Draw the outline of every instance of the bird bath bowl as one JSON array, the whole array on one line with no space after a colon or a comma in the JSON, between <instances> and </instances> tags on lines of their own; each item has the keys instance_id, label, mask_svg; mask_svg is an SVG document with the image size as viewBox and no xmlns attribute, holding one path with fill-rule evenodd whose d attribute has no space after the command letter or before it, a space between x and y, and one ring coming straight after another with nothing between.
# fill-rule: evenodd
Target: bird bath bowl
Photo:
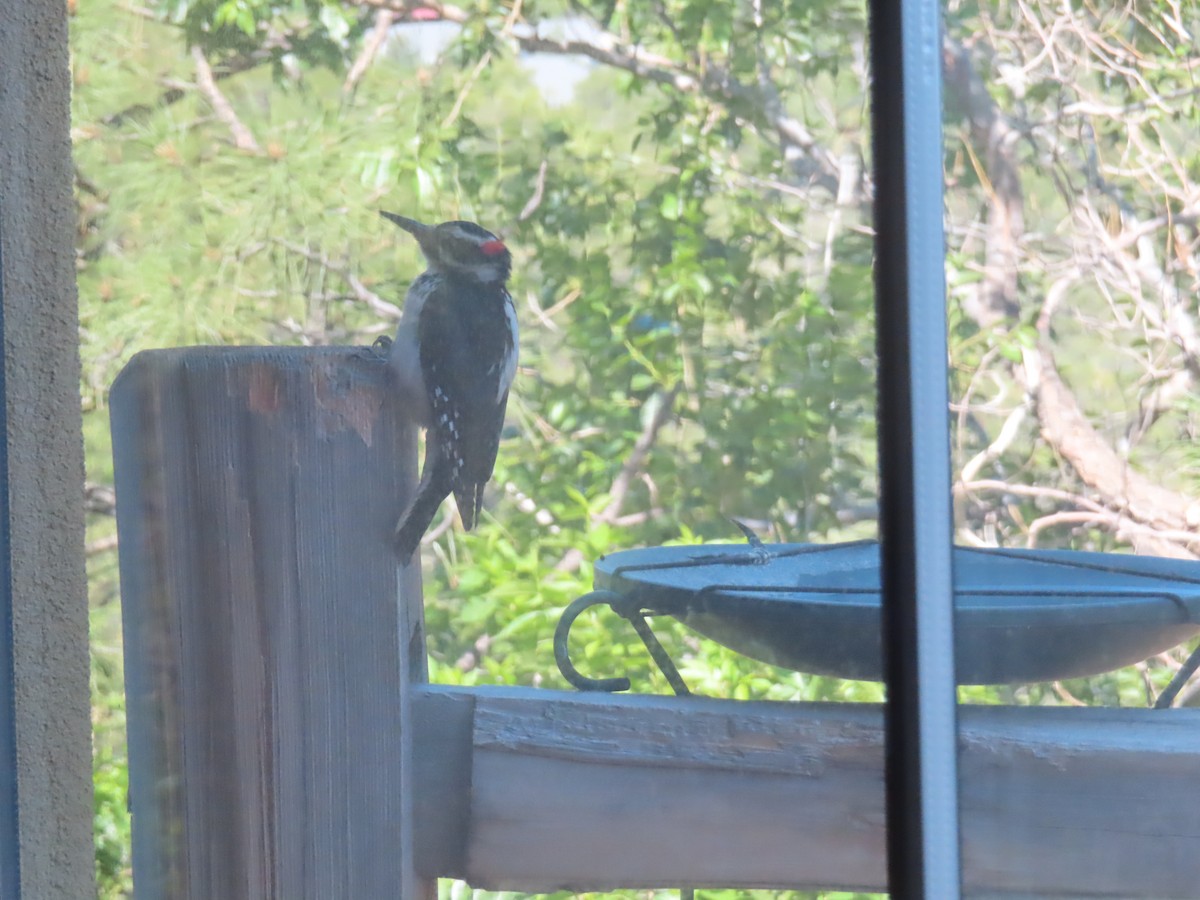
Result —
<instances>
[{"instance_id":1,"label":"bird bath bowl","mask_svg":"<svg viewBox=\"0 0 1200 900\"><path fill-rule=\"evenodd\" d=\"M1170 648L1200 632L1200 562L1088 552L955 547L953 553L956 605L956 671L959 684L1012 684L1090 676L1128 665ZM660 547L619 552L601 558L595 565L595 584L623 614L670 615L695 631L749 657L794 670L849 679L882 681L879 546L873 541L828 545L719 545ZM570 623L566 614L560 628L563 649Z\"/></svg>"}]
</instances>

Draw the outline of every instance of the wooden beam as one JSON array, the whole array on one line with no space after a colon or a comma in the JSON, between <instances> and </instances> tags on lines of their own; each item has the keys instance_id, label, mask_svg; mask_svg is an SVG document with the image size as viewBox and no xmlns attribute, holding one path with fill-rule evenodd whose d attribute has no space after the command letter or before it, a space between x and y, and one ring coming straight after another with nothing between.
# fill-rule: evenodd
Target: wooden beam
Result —
<instances>
[{"instance_id":1,"label":"wooden beam","mask_svg":"<svg viewBox=\"0 0 1200 900\"><path fill-rule=\"evenodd\" d=\"M122 373L111 392L125 644L135 887L139 899L383 898L410 884L412 858L403 854L401 765L410 735L401 730L401 666L408 681L423 681L424 651L417 570L398 572L391 546L392 528L415 479L415 435L391 402L382 367L346 348L196 348L138 354ZM415 605L406 640L398 638L397 593Z\"/></svg>"},{"instance_id":2,"label":"wooden beam","mask_svg":"<svg viewBox=\"0 0 1200 900\"><path fill-rule=\"evenodd\" d=\"M885 890L882 711L876 705L744 703L696 698L584 695L517 689L462 689L428 686L415 694L419 822L417 865L427 875L459 876L479 888L538 892L689 885L860 890ZM960 759L964 888L969 895L1195 898L1200 881L1200 710L961 707Z\"/></svg>"}]
</instances>

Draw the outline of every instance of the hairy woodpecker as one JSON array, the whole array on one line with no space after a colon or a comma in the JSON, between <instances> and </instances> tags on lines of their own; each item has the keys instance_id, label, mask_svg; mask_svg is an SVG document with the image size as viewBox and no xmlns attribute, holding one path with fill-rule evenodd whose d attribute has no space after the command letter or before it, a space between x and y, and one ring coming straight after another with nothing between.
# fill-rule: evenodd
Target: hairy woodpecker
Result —
<instances>
[{"instance_id":1,"label":"hairy woodpecker","mask_svg":"<svg viewBox=\"0 0 1200 900\"><path fill-rule=\"evenodd\" d=\"M400 560L409 562L444 497L453 492L465 529L471 530L481 511L484 486L493 473L508 396L518 358L518 328L514 306L506 285L511 269L511 255L499 237L471 222L452 221L433 226L384 211L382 215L415 237L427 261L427 268L409 287L395 340L387 358L401 392L426 430L426 455L418 490L396 525L395 540Z\"/></svg>"}]
</instances>

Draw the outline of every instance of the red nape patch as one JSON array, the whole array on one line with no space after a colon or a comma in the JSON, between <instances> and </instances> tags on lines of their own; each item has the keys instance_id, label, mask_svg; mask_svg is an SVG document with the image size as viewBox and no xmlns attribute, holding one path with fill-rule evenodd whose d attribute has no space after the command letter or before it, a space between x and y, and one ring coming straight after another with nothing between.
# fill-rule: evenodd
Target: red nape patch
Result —
<instances>
[{"instance_id":1,"label":"red nape patch","mask_svg":"<svg viewBox=\"0 0 1200 900\"><path fill-rule=\"evenodd\" d=\"M506 250L504 243L499 240L490 240L480 244L480 249L485 255L490 256L498 255Z\"/></svg>"}]
</instances>

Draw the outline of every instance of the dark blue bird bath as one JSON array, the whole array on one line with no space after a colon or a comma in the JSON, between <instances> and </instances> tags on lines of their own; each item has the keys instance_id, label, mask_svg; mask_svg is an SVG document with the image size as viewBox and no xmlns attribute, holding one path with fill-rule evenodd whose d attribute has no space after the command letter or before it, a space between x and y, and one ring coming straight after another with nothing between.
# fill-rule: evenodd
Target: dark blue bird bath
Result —
<instances>
[{"instance_id":1,"label":"dark blue bird bath","mask_svg":"<svg viewBox=\"0 0 1200 900\"><path fill-rule=\"evenodd\" d=\"M1181 643L1200 632L1200 563L1129 555L1048 550L954 548L957 680L961 684L1012 684L1091 676L1138 662ZM619 598L622 614L670 615L695 631L749 657L793 670L850 679L882 681L879 553L876 541L826 545L719 545L660 547L619 552L601 558L595 565L595 587Z\"/></svg>"}]
</instances>

